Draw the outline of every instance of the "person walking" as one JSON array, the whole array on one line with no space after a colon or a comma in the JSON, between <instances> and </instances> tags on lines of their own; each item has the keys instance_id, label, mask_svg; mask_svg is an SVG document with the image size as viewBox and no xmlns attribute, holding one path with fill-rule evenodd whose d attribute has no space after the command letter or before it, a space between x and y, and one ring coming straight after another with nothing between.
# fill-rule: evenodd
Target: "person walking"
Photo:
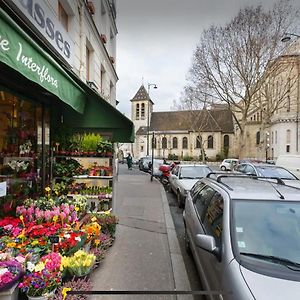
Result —
<instances>
[{"instance_id":1,"label":"person walking","mask_svg":"<svg viewBox=\"0 0 300 300\"><path fill-rule=\"evenodd\" d=\"M130 153L129 152L126 158L127 164L129 170L132 170L132 157Z\"/></svg>"}]
</instances>

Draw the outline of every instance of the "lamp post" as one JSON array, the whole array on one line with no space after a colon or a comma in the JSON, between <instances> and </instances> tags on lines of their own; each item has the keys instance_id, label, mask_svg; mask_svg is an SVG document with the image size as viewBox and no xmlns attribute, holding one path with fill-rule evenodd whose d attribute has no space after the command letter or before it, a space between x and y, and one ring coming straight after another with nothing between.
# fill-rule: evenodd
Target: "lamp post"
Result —
<instances>
[{"instance_id":1,"label":"lamp post","mask_svg":"<svg viewBox=\"0 0 300 300\"><path fill-rule=\"evenodd\" d=\"M299 121L300 99L300 55L298 55L297 60L297 92L296 119L296 151L298 155L299 147ZM300 35L292 33L285 33L284 37L280 40L283 42L287 42L291 40L292 38L292 36L298 38L300 38Z\"/></svg>"},{"instance_id":2,"label":"lamp post","mask_svg":"<svg viewBox=\"0 0 300 300\"><path fill-rule=\"evenodd\" d=\"M157 85L153 83L148 83L148 98L149 96L147 111L147 156L149 156L149 135L150 119L150 100L151 102L150 95L150 87L154 87L152 88L157 89Z\"/></svg>"}]
</instances>

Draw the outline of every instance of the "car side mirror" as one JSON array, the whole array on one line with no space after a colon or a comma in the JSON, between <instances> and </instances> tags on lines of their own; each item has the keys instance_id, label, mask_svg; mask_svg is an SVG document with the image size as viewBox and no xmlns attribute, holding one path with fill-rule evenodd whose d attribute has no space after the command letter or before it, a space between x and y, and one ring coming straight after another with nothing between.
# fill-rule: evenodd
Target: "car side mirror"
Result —
<instances>
[{"instance_id":1,"label":"car side mirror","mask_svg":"<svg viewBox=\"0 0 300 300\"><path fill-rule=\"evenodd\" d=\"M220 250L216 245L216 241L214 237L209 235L199 234L197 234L195 238L195 240L196 246L201 248L211 253L216 256L219 261L221 261L221 254Z\"/></svg>"}]
</instances>

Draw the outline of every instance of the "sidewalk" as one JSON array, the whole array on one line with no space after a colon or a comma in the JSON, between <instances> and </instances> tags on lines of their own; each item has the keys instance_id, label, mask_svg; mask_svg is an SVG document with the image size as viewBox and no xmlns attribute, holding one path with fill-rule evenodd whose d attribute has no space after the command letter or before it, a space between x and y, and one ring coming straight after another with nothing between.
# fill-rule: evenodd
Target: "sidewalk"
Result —
<instances>
[{"instance_id":1,"label":"sidewalk","mask_svg":"<svg viewBox=\"0 0 300 300\"><path fill-rule=\"evenodd\" d=\"M118 180L115 182L114 213L120 218L117 227L115 242L98 268L93 273L92 278L95 291L166 291L183 290L190 291L190 286L184 263L181 254L172 218L164 189L157 180L150 181L150 176L136 169L128 170L126 165L120 165ZM94 295L89 299L115 299L119 300L128 299L193 299L191 295L112 295L100 296Z\"/></svg>"}]
</instances>

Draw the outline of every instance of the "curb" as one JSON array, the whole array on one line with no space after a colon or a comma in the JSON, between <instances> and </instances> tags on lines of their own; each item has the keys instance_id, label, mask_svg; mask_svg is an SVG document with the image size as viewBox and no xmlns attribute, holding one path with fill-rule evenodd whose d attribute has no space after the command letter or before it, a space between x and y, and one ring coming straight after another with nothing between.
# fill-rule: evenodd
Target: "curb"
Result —
<instances>
[{"instance_id":1,"label":"curb","mask_svg":"<svg viewBox=\"0 0 300 300\"><path fill-rule=\"evenodd\" d=\"M165 192L164 187L160 184L161 195L163 202L163 207L166 224L167 234L170 251L171 261L173 273L174 278L175 290L182 291L191 291L191 287L189 281L187 273L181 252L177 236L169 205ZM177 295L177 299L183 300L189 300L193 299L193 296L189 295Z\"/></svg>"}]
</instances>

